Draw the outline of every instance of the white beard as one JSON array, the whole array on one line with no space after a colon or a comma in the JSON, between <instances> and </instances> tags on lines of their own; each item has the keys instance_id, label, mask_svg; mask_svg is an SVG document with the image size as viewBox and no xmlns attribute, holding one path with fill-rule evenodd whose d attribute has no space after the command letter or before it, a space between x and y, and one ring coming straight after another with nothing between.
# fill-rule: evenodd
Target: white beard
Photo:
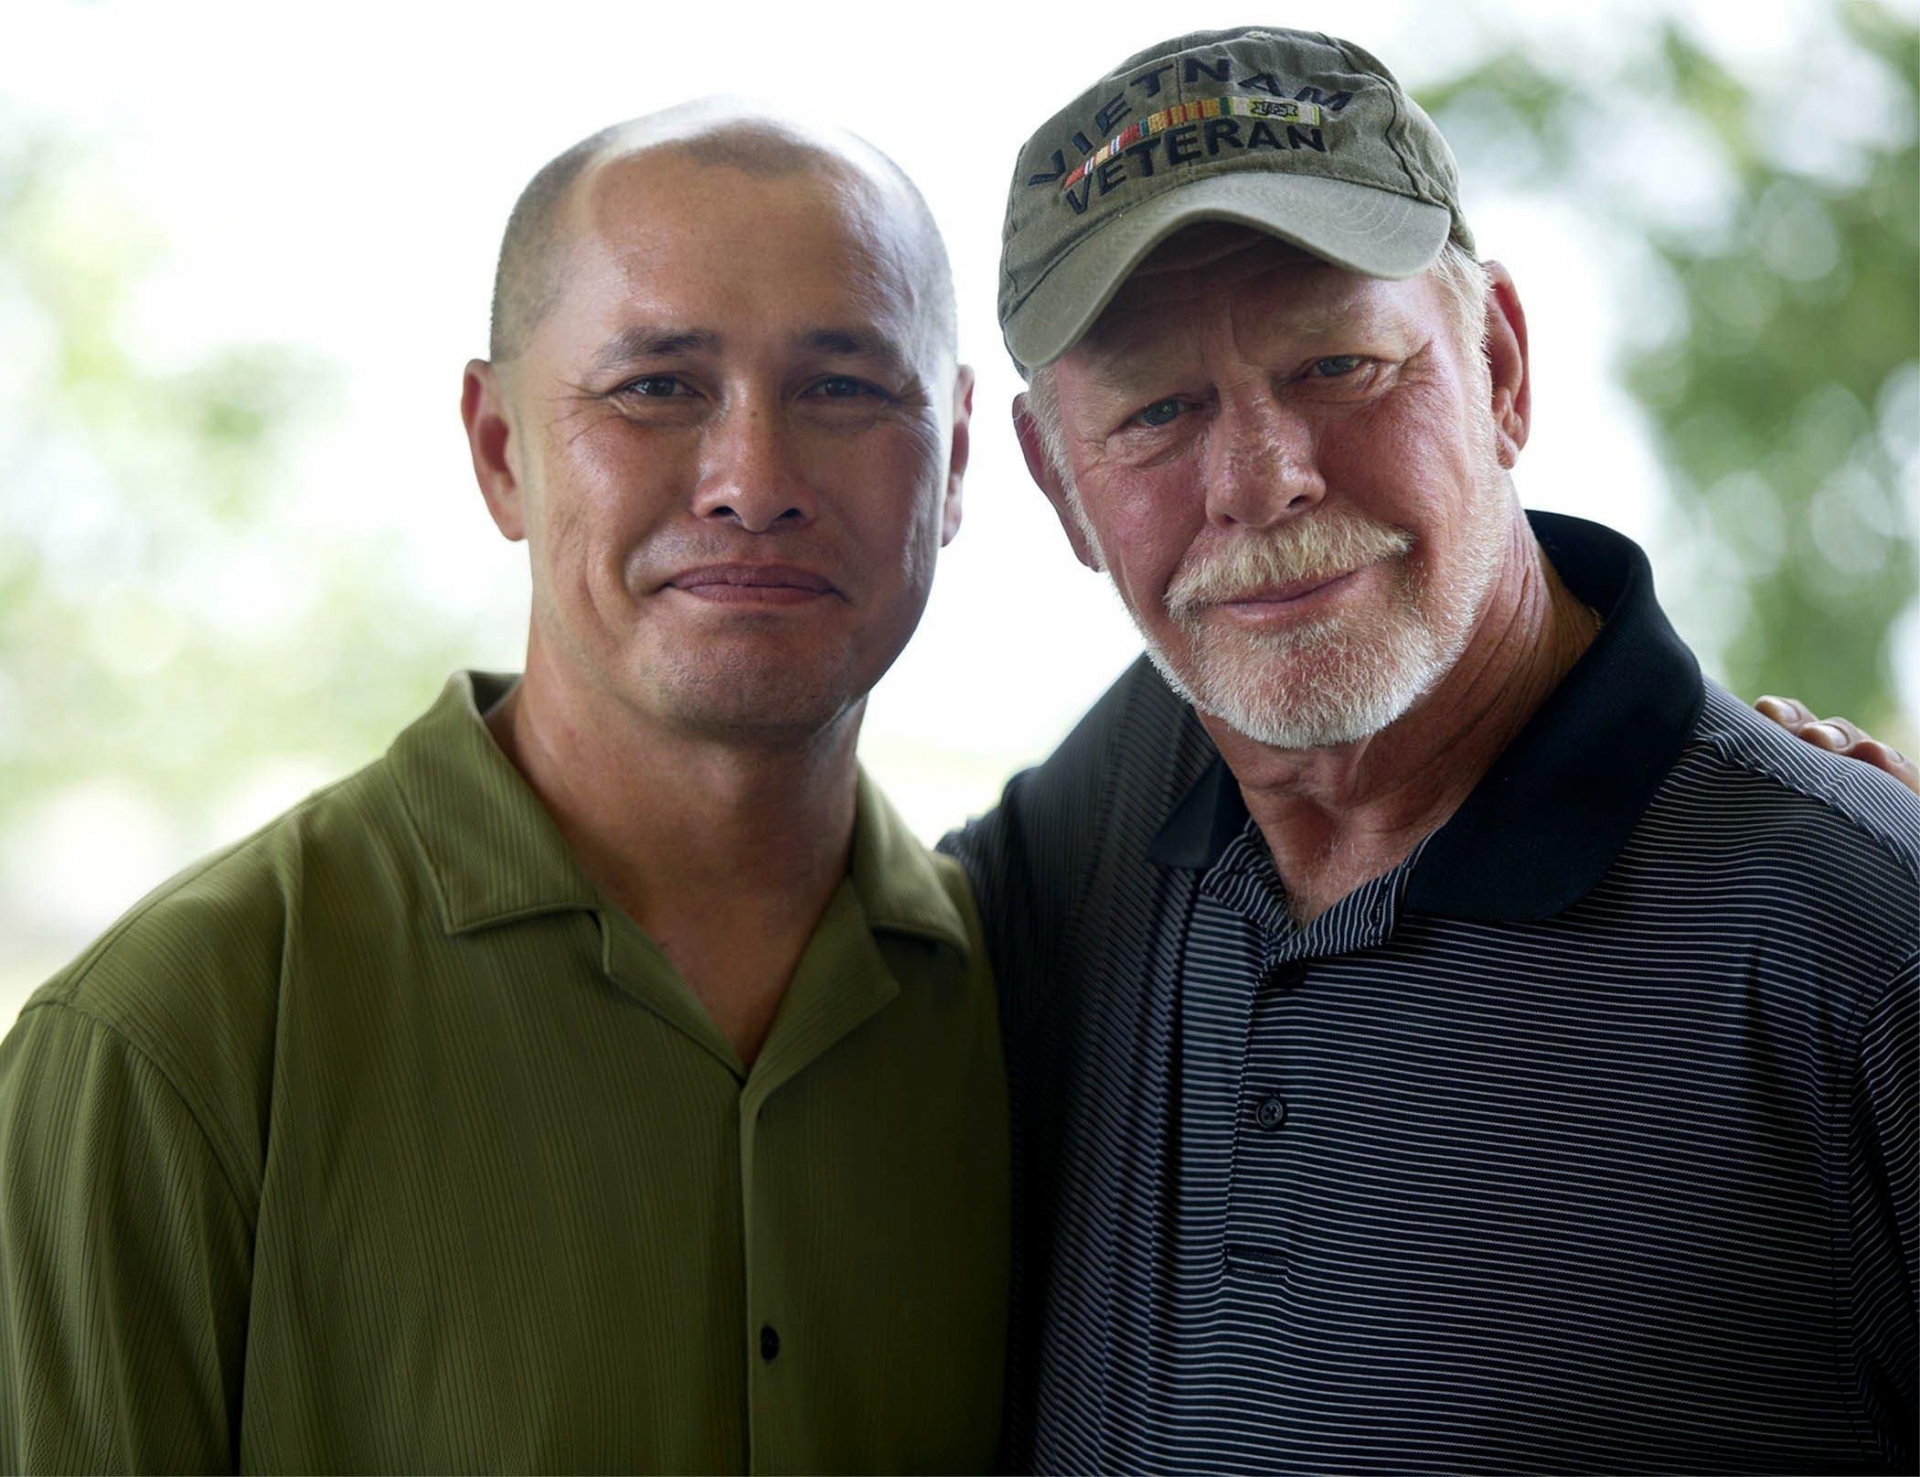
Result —
<instances>
[{"instance_id":1,"label":"white beard","mask_svg":"<svg viewBox=\"0 0 1920 1477\"><path fill-rule=\"evenodd\" d=\"M1182 569L1165 597L1169 615L1188 640L1189 655L1179 666L1129 607L1153 663L1176 693L1259 744L1290 751L1348 744L1373 735L1401 717L1450 670L1465 648L1480 609L1499 571L1511 509L1511 486L1492 452L1490 427L1475 456L1483 469L1463 532L1463 565L1442 589L1405 564L1413 539L1405 532L1337 504L1269 531L1246 535L1203 562ZM1311 623L1271 632L1224 629L1204 618L1207 605L1263 584L1281 584L1380 564L1388 565L1393 588L1385 608L1331 614Z\"/></svg>"},{"instance_id":2,"label":"white beard","mask_svg":"<svg viewBox=\"0 0 1920 1477\"><path fill-rule=\"evenodd\" d=\"M1420 608L1421 583L1403 569L1396 571L1392 604L1386 611L1329 616L1310 624L1275 632L1219 631L1189 621L1190 671L1177 672L1165 651L1148 635L1147 653L1170 686L1194 705L1264 746L1294 750L1343 745L1368 737L1397 720L1450 669L1464 648L1475 604L1461 621L1429 619Z\"/></svg>"}]
</instances>

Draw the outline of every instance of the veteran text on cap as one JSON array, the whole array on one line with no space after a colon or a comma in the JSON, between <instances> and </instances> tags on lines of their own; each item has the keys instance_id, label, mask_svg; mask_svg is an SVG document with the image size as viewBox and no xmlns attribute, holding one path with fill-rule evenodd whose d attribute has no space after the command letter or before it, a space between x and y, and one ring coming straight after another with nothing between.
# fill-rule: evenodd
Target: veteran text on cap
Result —
<instances>
[{"instance_id":1,"label":"veteran text on cap","mask_svg":"<svg viewBox=\"0 0 1920 1477\"><path fill-rule=\"evenodd\" d=\"M1349 270L1380 277L1410 277L1430 266L1449 236L1471 252L1472 238L1458 207L1455 161L1433 123L1378 60L1357 46L1325 35L1274 28L1191 33L1130 57L1037 131L1021 153L1009 193L998 309L1009 352L1025 370L1051 363L1079 339L1139 261L1172 232L1200 220L1223 220L1265 230Z\"/></svg>"}]
</instances>

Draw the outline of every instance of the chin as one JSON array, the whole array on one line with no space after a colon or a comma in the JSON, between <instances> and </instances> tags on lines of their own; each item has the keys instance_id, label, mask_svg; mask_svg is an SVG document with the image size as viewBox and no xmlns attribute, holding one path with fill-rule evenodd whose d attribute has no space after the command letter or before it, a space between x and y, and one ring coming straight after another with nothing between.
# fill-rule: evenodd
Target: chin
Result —
<instances>
[{"instance_id":1,"label":"chin","mask_svg":"<svg viewBox=\"0 0 1920 1477\"><path fill-rule=\"evenodd\" d=\"M688 654L644 676L645 705L682 730L731 735L759 734L797 739L810 737L832 726L865 698L865 687L857 687L842 663L795 661L790 653L771 652L754 656L707 651L695 657Z\"/></svg>"},{"instance_id":2,"label":"chin","mask_svg":"<svg viewBox=\"0 0 1920 1477\"><path fill-rule=\"evenodd\" d=\"M1176 662L1156 643L1149 643L1149 655L1172 688L1201 711L1219 719L1244 736L1267 747L1290 750L1325 748L1360 742L1400 719L1452 668L1465 641L1449 638L1422 620L1399 618L1376 623L1337 622L1271 636L1228 634L1207 636Z\"/></svg>"}]
</instances>

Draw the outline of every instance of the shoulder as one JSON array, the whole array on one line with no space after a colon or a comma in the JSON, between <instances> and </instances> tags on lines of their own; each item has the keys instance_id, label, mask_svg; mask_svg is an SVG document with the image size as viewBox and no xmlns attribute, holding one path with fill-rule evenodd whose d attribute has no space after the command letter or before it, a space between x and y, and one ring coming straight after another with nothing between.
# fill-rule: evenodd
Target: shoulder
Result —
<instances>
[{"instance_id":1,"label":"shoulder","mask_svg":"<svg viewBox=\"0 0 1920 1477\"><path fill-rule=\"evenodd\" d=\"M1711 681L1690 752L1677 767L1676 778L1716 789L1723 824L1748 834L1776 836L1797 835L1831 849L1825 857L1830 864L1892 874L1920 886L1920 797L1886 774L1866 764L1829 754L1784 732Z\"/></svg>"},{"instance_id":2,"label":"shoulder","mask_svg":"<svg viewBox=\"0 0 1920 1477\"><path fill-rule=\"evenodd\" d=\"M289 949L319 897L337 907L339 876L365 877L372 854L402 844L402 819L380 762L319 791L249 836L193 864L151 891L27 1001L14 1031L32 1033L40 1016L55 1013L86 1022L91 1033L110 1035L152 1065L173 1087L242 1180L253 1177L244 1164L257 1161L258 1125L265 1122L283 977Z\"/></svg>"},{"instance_id":3,"label":"shoulder","mask_svg":"<svg viewBox=\"0 0 1920 1477\"><path fill-rule=\"evenodd\" d=\"M396 839L403 821L378 762L320 790L249 835L188 866L146 895L29 1001L28 1008L44 1001L56 1001L144 1036L146 1022L159 1027L169 995L213 991L221 1000L243 992L245 983L275 972L290 916L298 912L315 881L336 869L348 853L363 853Z\"/></svg>"},{"instance_id":4,"label":"shoulder","mask_svg":"<svg viewBox=\"0 0 1920 1477\"><path fill-rule=\"evenodd\" d=\"M1920 945L1920 798L1872 767L1818 750L1777 728L1711 682L1694 733L1643 817L1629 848L1702 906L1711 905L1722 929L1742 929L1778 941L1797 957L1824 960L1823 989L1843 989L1868 1000Z\"/></svg>"}]
</instances>

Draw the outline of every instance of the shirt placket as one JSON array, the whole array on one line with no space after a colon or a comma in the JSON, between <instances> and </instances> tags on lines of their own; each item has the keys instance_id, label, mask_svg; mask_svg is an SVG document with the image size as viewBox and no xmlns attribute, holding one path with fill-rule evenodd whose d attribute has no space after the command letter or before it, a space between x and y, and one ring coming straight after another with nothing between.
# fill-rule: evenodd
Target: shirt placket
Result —
<instances>
[{"instance_id":1,"label":"shirt placket","mask_svg":"<svg viewBox=\"0 0 1920 1477\"><path fill-rule=\"evenodd\" d=\"M1221 1268L1233 1240L1229 1214L1238 1128L1251 1085L1247 1076L1252 1015L1269 972L1292 956L1297 935L1287 911L1286 896L1260 833L1249 819L1201 879L1182 969L1183 1050L1182 1173L1188 1184L1187 1203L1218 1207L1201 1233L1212 1267Z\"/></svg>"},{"instance_id":2,"label":"shirt placket","mask_svg":"<svg viewBox=\"0 0 1920 1477\"><path fill-rule=\"evenodd\" d=\"M1263 845L1244 863L1249 877L1236 891L1243 900L1263 899L1249 912L1260 954L1252 961L1240 1086L1232 1121L1224 1248L1226 1266L1257 1279L1284 1283L1302 1201L1311 1198L1302 1182L1307 1137L1315 1132L1311 1063L1304 1055L1297 1018L1304 993L1313 987L1315 975L1341 955L1383 942L1391 930L1405 867L1363 885L1303 928L1295 925L1284 906L1284 888ZM1264 899L1282 900L1277 908L1266 906Z\"/></svg>"},{"instance_id":3,"label":"shirt placket","mask_svg":"<svg viewBox=\"0 0 1920 1477\"><path fill-rule=\"evenodd\" d=\"M779 1216L770 1206L793 1203L802 1190L808 1167L770 1152L765 1142L769 1117L792 1110L781 1090L804 1074L817 1059L882 1008L898 993L850 883L836 893L797 969L775 1023L741 1091L739 1102L741 1225L746 1322L744 1333L747 1403L748 1469L759 1473L794 1470L809 1422L807 1403L819 1386L820 1375L809 1372L810 1350L801 1312L804 1290L789 1286L789 1269Z\"/></svg>"}]
</instances>

